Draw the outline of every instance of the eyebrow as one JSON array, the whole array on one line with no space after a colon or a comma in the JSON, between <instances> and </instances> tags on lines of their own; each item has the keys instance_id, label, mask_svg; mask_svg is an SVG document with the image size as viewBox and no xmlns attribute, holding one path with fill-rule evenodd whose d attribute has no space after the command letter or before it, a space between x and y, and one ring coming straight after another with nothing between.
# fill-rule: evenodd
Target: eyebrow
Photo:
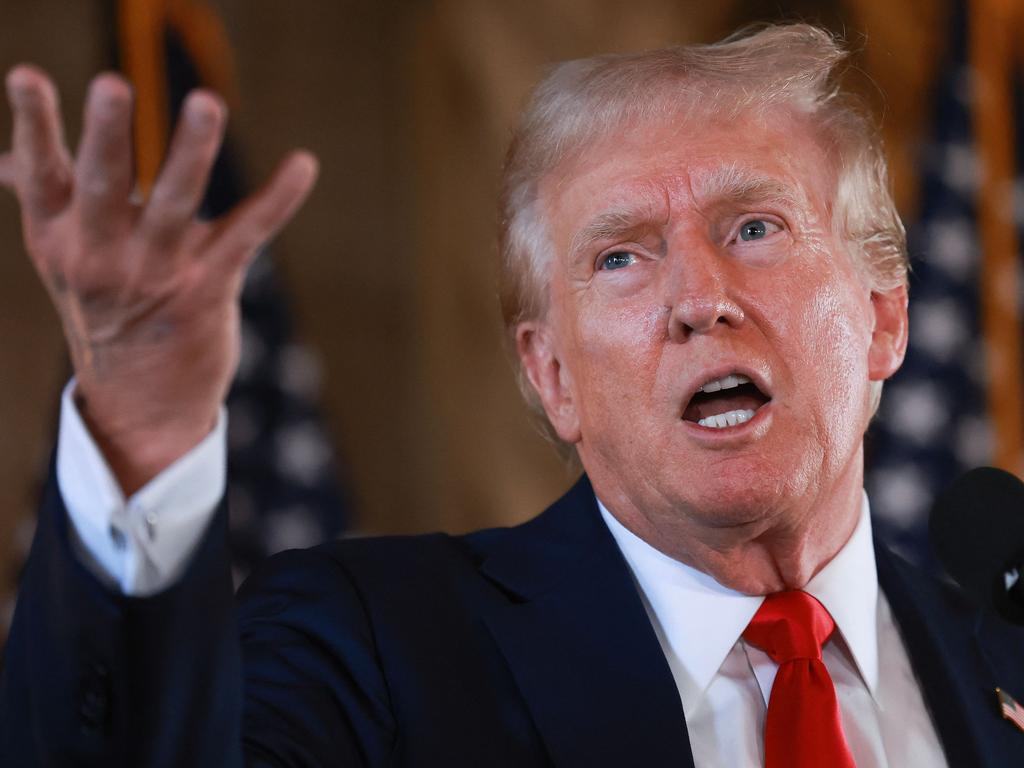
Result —
<instances>
[{"instance_id":1,"label":"eyebrow","mask_svg":"<svg viewBox=\"0 0 1024 768\"><path fill-rule=\"evenodd\" d=\"M713 204L720 201L736 203L743 202L770 202L790 206L800 205L801 197L791 186L778 178L732 164L715 168L709 171L697 174L692 180L692 187L695 198L699 201Z\"/></svg>"},{"instance_id":2,"label":"eyebrow","mask_svg":"<svg viewBox=\"0 0 1024 768\"><path fill-rule=\"evenodd\" d=\"M588 250L593 243L604 240L614 240L665 218L657 213L654 205L648 204L630 205L606 211L589 220L581 229L577 231L570 242L569 253L573 257Z\"/></svg>"}]
</instances>

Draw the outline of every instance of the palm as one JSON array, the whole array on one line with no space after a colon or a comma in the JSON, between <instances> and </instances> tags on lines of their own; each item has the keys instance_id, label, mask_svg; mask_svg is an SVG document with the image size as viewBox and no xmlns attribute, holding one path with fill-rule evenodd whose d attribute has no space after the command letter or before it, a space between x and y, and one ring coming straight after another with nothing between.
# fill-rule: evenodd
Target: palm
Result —
<instances>
[{"instance_id":1,"label":"palm","mask_svg":"<svg viewBox=\"0 0 1024 768\"><path fill-rule=\"evenodd\" d=\"M212 426L238 360L238 297L245 270L255 250L290 218L311 188L317 172L310 155L297 152L283 162L269 182L221 220L206 223L195 218L223 134L224 110L212 93L191 95L162 171L146 203L133 202L129 88L120 78L107 74L94 81L87 103L84 134L76 159L64 147L55 92L43 73L21 66L7 77L15 117L13 151L0 159L0 179L15 189L20 202L27 249L61 317L76 374L79 402L88 423L126 492L135 489L199 441Z\"/></svg>"}]
</instances>

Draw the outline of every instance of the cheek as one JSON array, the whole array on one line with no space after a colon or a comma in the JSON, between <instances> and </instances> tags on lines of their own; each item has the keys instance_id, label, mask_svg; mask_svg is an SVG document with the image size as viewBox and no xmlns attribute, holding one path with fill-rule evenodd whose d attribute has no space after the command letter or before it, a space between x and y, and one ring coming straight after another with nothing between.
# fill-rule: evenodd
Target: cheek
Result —
<instances>
[{"instance_id":1,"label":"cheek","mask_svg":"<svg viewBox=\"0 0 1024 768\"><path fill-rule=\"evenodd\" d=\"M804 312L786 315L791 327L784 329L784 336L790 340L787 356L792 362L792 371L800 397L796 400L800 407L807 407L821 442L826 445L845 444L860 438L866 425L866 412L868 397L868 352L870 341L870 316L860 294L845 281L828 280L816 283L806 282L807 292L801 301L794 301L793 306L803 306Z\"/></svg>"},{"instance_id":2,"label":"cheek","mask_svg":"<svg viewBox=\"0 0 1024 768\"><path fill-rule=\"evenodd\" d=\"M631 420L641 411L644 404L651 402L652 387L657 375L660 342L667 332L667 310L653 305L641 306L632 303L617 306L605 304L600 308L582 308L573 341L576 364L573 376L577 401L584 430L600 428L610 421Z\"/></svg>"}]
</instances>

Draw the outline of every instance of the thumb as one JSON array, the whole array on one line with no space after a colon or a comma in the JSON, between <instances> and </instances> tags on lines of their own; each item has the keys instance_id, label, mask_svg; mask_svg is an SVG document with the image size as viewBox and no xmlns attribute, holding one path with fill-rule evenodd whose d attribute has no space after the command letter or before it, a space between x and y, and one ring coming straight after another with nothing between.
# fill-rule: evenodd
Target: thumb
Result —
<instances>
[{"instance_id":1,"label":"thumb","mask_svg":"<svg viewBox=\"0 0 1024 768\"><path fill-rule=\"evenodd\" d=\"M12 191L15 189L15 164L12 152L7 152L0 155L0 185Z\"/></svg>"}]
</instances>

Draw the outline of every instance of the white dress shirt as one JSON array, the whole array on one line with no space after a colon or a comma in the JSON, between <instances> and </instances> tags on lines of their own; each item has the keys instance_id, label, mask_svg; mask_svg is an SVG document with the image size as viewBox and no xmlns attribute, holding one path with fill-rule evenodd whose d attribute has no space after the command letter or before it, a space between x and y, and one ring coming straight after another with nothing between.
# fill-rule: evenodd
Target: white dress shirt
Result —
<instances>
[{"instance_id":1,"label":"white dress shirt","mask_svg":"<svg viewBox=\"0 0 1024 768\"><path fill-rule=\"evenodd\" d=\"M78 412L73 398L74 380L63 391L57 449L57 480L71 523L71 544L82 561L106 586L117 586L125 595L150 596L173 584L184 571L202 537L226 486L226 411L222 407L214 430L200 443L127 500Z\"/></svg>"},{"instance_id":2,"label":"white dress shirt","mask_svg":"<svg viewBox=\"0 0 1024 768\"><path fill-rule=\"evenodd\" d=\"M764 598L743 595L725 588L706 575L664 555L628 531L598 501L602 516L627 560L679 690L697 768L763 766L763 723L776 666L761 650L745 644L740 636ZM226 484L226 414L223 408L212 434L126 500L72 401L73 380L63 394L57 456L58 484L72 523L72 544L84 564L104 582L128 595L149 596L173 584L185 569L215 511ZM823 659L836 685L844 729L858 767L941 768L947 765L887 602L878 590L866 497L859 524L847 545L806 587L831 613L840 631L824 648Z\"/></svg>"},{"instance_id":3,"label":"white dress shirt","mask_svg":"<svg viewBox=\"0 0 1024 768\"><path fill-rule=\"evenodd\" d=\"M677 686L697 768L764 766L763 731L769 698L777 667L767 654L742 640L742 634L764 599L760 596L748 596L724 587L709 576L663 554L626 529L599 501L601 513L630 567ZM948 765L885 596L878 589L868 503L865 495L858 525L847 543L804 589L820 601L834 618L838 631L823 649L823 661L835 684L846 738L858 768L941 768Z\"/></svg>"}]
</instances>

